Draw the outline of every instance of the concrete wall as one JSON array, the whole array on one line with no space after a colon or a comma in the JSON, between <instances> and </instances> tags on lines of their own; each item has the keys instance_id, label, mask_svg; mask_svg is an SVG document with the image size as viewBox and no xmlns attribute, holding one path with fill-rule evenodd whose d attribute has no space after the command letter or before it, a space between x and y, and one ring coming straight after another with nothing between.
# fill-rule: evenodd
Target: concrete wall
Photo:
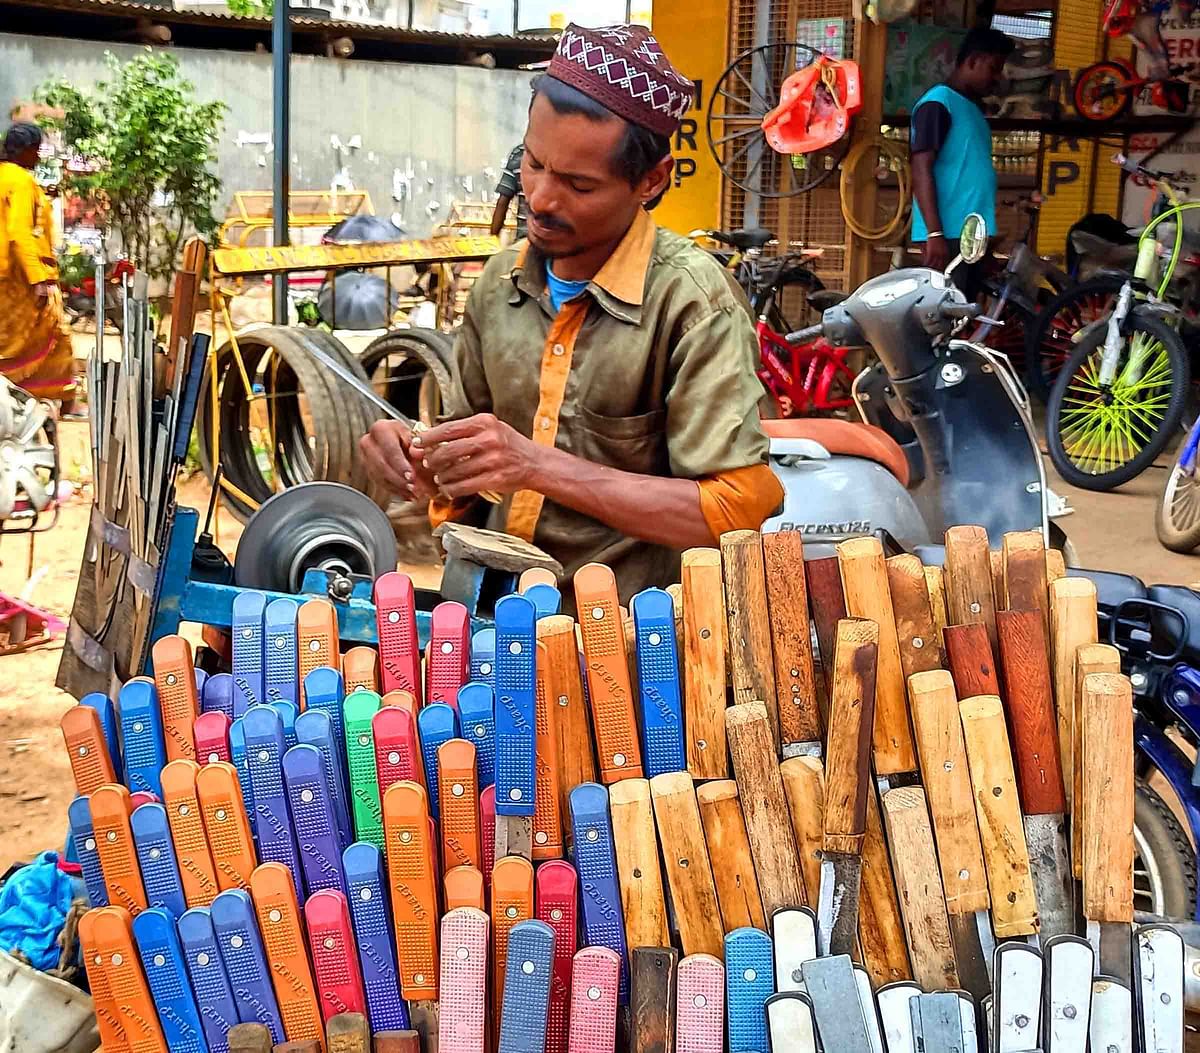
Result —
<instances>
[{"instance_id":1,"label":"concrete wall","mask_svg":"<svg viewBox=\"0 0 1200 1053\"><path fill-rule=\"evenodd\" d=\"M292 188L297 189L340 187L369 191L377 214L390 215L413 237L425 236L433 224L445 218L452 200L493 201L492 189L508 153L524 134L531 74L515 71L373 62L294 56L292 60ZM271 57L267 54L173 48L172 53L202 100L221 99L229 108L219 147L219 173L225 188L217 215L222 216L234 190L271 189ZM64 77L82 87L103 78L105 50L124 60L138 53L139 47L66 39L0 35L0 105L4 114L15 100L30 98L35 88L49 77ZM345 149L356 136L362 145Z\"/></svg>"}]
</instances>

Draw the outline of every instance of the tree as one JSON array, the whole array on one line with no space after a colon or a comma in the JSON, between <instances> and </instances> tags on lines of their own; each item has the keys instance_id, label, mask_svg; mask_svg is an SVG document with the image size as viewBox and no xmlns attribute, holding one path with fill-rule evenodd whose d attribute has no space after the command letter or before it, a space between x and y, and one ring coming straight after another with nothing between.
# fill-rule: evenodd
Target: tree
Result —
<instances>
[{"instance_id":1,"label":"tree","mask_svg":"<svg viewBox=\"0 0 1200 1053\"><path fill-rule=\"evenodd\" d=\"M37 100L62 109L66 116L46 122L62 131L66 146L83 160L86 171L68 171L63 185L66 191L100 198L127 254L153 277L166 277L174 268L183 239L192 231L206 236L217 227L213 212L221 184L215 173L216 145L227 107L221 102L198 103L192 83L181 76L175 58L149 50L122 65L111 53L106 56L110 77L86 92L64 80L47 82L37 91Z\"/></svg>"}]
</instances>

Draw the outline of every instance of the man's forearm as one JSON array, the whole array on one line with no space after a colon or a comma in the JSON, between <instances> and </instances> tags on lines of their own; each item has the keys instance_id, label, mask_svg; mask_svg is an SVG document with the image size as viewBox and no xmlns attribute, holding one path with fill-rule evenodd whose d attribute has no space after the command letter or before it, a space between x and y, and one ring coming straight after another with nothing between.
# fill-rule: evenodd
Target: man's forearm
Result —
<instances>
[{"instance_id":1,"label":"man's forearm","mask_svg":"<svg viewBox=\"0 0 1200 1053\"><path fill-rule=\"evenodd\" d=\"M913 156L912 165L913 191L928 231L934 232L943 230L940 214L938 209L936 187L933 175L933 164L934 158L931 152L923 152Z\"/></svg>"}]
</instances>

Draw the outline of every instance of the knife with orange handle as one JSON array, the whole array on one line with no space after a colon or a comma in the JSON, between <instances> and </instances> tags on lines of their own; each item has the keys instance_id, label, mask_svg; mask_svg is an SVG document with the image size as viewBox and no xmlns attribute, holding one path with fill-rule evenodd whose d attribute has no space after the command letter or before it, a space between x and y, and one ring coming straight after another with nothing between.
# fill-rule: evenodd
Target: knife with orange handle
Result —
<instances>
[{"instance_id":1,"label":"knife with orange handle","mask_svg":"<svg viewBox=\"0 0 1200 1053\"><path fill-rule=\"evenodd\" d=\"M905 680L915 674L941 668L938 630L935 626L923 568L918 557L906 553L886 559L886 570L892 601L900 653L900 658Z\"/></svg>"},{"instance_id":2,"label":"knife with orange handle","mask_svg":"<svg viewBox=\"0 0 1200 1053\"><path fill-rule=\"evenodd\" d=\"M661 946L669 943L669 934L650 784L646 779L630 779L613 785L609 793L609 810L628 946Z\"/></svg>"},{"instance_id":3,"label":"knife with orange handle","mask_svg":"<svg viewBox=\"0 0 1200 1053\"><path fill-rule=\"evenodd\" d=\"M780 732L772 649L771 628L768 613L762 538L757 530L734 530L720 535L720 546L727 616L729 668L735 704L759 700L766 706L773 738L778 748Z\"/></svg>"},{"instance_id":4,"label":"knife with orange handle","mask_svg":"<svg viewBox=\"0 0 1200 1053\"><path fill-rule=\"evenodd\" d=\"M168 764L162 771L163 804L165 809L177 858L185 901L189 908L209 905L219 892L215 865L209 848L195 782L201 768L194 761L178 760Z\"/></svg>"},{"instance_id":5,"label":"knife with orange handle","mask_svg":"<svg viewBox=\"0 0 1200 1053\"><path fill-rule=\"evenodd\" d=\"M585 658L589 694L598 755L601 781L607 784L626 778L641 778L643 774L622 620L615 578L611 569L599 563L589 563L575 573L574 585Z\"/></svg>"},{"instance_id":6,"label":"knife with orange handle","mask_svg":"<svg viewBox=\"0 0 1200 1053\"><path fill-rule=\"evenodd\" d=\"M362 689L378 692L379 688L378 663L378 654L372 647L358 646L349 650L342 656L341 665L345 694L349 695L353 690Z\"/></svg>"},{"instance_id":7,"label":"knife with orange handle","mask_svg":"<svg viewBox=\"0 0 1200 1053\"><path fill-rule=\"evenodd\" d=\"M522 856L507 856L496 861L492 874L491 889L493 988L493 1017L498 1030L502 1010L509 935L516 923L534 918L534 876L532 864Z\"/></svg>"},{"instance_id":8,"label":"knife with orange handle","mask_svg":"<svg viewBox=\"0 0 1200 1053\"><path fill-rule=\"evenodd\" d=\"M149 906L140 873L130 822L131 805L129 791L122 785L113 784L100 787L89 796L97 849L110 904L121 907L133 916Z\"/></svg>"},{"instance_id":9,"label":"knife with orange handle","mask_svg":"<svg viewBox=\"0 0 1200 1053\"><path fill-rule=\"evenodd\" d=\"M721 552L715 548L691 548L681 556L681 585L683 616L681 656L684 700L687 767L695 779L723 778L728 776L724 715L726 704L726 617L721 569Z\"/></svg>"},{"instance_id":10,"label":"knife with orange handle","mask_svg":"<svg viewBox=\"0 0 1200 1053\"><path fill-rule=\"evenodd\" d=\"M762 540L766 588L775 667L775 680L783 757L820 753L822 730L821 714L818 710L806 581L803 573L804 557L801 533L793 529L763 535Z\"/></svg>"},{"instance_id":11,"label":"knife with orange handle","mask_svg":"<svg viewBox=\"0 0 1200 1053\"><path fill-rule=\"evenodd\" d=\"M532 586L541 584L557 587L558 580L555 574L547 568L541 567L532 567L522 572L518 580L517 592L523 594Z\"/></svg>"},{"instance_id":12,"label":"knife with orange handle","mask_svg":"<svg viewBox=\"0 0 1200 1053\"><path fill-rule=\"evenodd\" d=\"M157 1010L140 964L137 948L133 939L130 914L121 907L111 906L89 911L87 924L80 922L80 934L89 975L94 971L101 977L100 987L109 993L115 1014L112 1030L124 1031L125 1046L116 1045L115 1050L128 1049L129 1053L168 1053L168 1047L159 1022ZM104 1053L110 1053L106 1044Z\"/></svg>"},{"instance_id":13,"label":"knife with orange handle","mask_svg":"<svg viewBox=\"0 0 1200 1053\"><path fill-rule=\"evenodd\" d=\"M1005 533L1002 540L1004 608L1012 611L1034 610L1038 612L1044 636L1049 647L1049 608L1046 551L1045 543L1040 529Z\"/></svg>"},{"instance_id":14,"label":"knife with orange handle","mask_svg":"<svg viewBox=\"0 0 1200 1053\"><path fill-rule=\"evenodd\" d=\"M162 717L162 727L167 760L184 759L196 759L193 729L194 722L200 711L190 644L180 636L170 635L157 640L152 649L155 685Z\"/></svg>"},{"instance_id":15,"label":"knife with orange handle","mask_svg":"<svg viewBox=\"0 0 1200 1053\"><path fill-rule=\"evenodd\" d=\"M952 675L956 692L960 699L982 695L999 695L999 681L994 651L988 639L986 627L981 623L947 625L943 633L948 667Z\"/></svg>"},{"instance_id":16,"label":"knife with orange handle","mask_svg":"<svg viewBox=\"0 0 1200 1053\"><path fill-rule=\"evenodd\" d=\"M448 869L443 877L445 908L447 912L460 907L468 907L483 910L485 902L485 891L482 871L477 866L461 865Z\"/></svg>"},{"instance_id":17,"label":"knife with orange handle","mask_svg":"<svg viewBox=\"0 0 1200 1053\"><path fill-rule=\"evenodd\" d=\"M60 724L67 750L77 794L84 796L89 795L102 785L113 784L118 781L106 743L100 717L96 710L88 706L76 705L66 711L61 720Z\"/></svg>"},{"instance_id":18,"label":"knife with orange handle","mask_svg":"<svg viewBox=\"0 0 1200 1053\"><path fill-rule=\"evenodd\" d=\"M537 647L535 682L535 806L532 828L532 858L536 860L560 858L563 853L563 839L561 815L561 793L556 722L558 715L550 684L551 678L548 649L544 643L538 642Z\"/></svg>"},{"instance_id":19,"label":"knife with orange handle","mask_svg":"<svg viewBox=\"0 0 1200 1053\"><path fill-rule=\"evenodd\" d=\"M429 811L424 789L413 781L399 781L388 789L383 800L384 837L402 995L409 1000L410 1017L414 1028L421 1034L424 1050L436 1050L438 1030L437 999L438 951L437 946L438 901Z\"/></svg>"},{"instance_id":20,"label":"knife with orange handle","mask_svg":"<svg viewBox=\"0 0 1200 1053\"><path fill-rule=\"evenodd\" d=\"M305 702L303 684L308 673L319 667L339 668L341 663L338 624L336 610L328 600L315 598L302 603L297 612L296 623L298 679L301 686L299 702L301 710ZM351 688L346 686L344 694L350 694Z\"/></svg>"},{"instance_id":21,"label":"knife with orange handle","mask_svg":"<svg viewBox=\"0 0 1200 1053\"><path fill-rule=\"evenodd\" d=\"M1068 798L1073 804L1071 811L1071 855L1073 876L1079 880L1083 875L1083 835L1088 826L1087 801L1082 793L1084 744L1083 737L1084 727L1079 717L1083 696L1084 679L1094 673L1120 674L1121 670L1121 656L1116 647L1106 644L1085 644L1077 647L1074 668L1076 688L1074 700L1075 713L1073 742L1074 758L1070 767L1073 772L1074 788L1073 794L1068 787ZM1064 773L1068 766L1066 758L1061 758Z\"/></svg>"},{"instance_id":22,"label":"knife with orange handle","mask_svg":"<svg viewBox=\"0 0 1200 1053\"><path fill-rule=\"evenodd\" d=\"M990 647L994 653L998 644L995 621L996 602L988 535L982 526L963 525L949 528L945 534L944 582L949 623L953 625L980 624L985 626Z\"/></svg>"},{"instance_id":23,"label":"knife with orange handle","mask_svg":"<svg viewBox=\"0 0 1200 1053\"><path fill-rule=\"evenodd\" d=\"M305 943L305 936L292 875L287 867L277 862L267 862L257 867L251 875L250 889L286 1038L291 1041L315 1040L319 1042L324 1038L323 1022Z\"/></svg>"},{"instance_id":24,"label":"knife with orange handle","mask_svg":"<svg viewBox=\"0 0 1200 1053\"><path fill-rule=\"evenodd\" d=\"M420 708L415 697L412 692L402 689L397 689L382 695L380 704L385 707L393 707L405 709L415 717Z\"/></svg>"},{"instance_id":25,"label":"knife with orange handle","mask_svg":"<svg viewBox=\"0 0 1200 1053\"><path fill-rule=\"evenodd\" d=\"M560 818L567 813L570 791L576 786L596 779L591 732L581 673L574 619L563 614L539 618L536 625L538 680L545 676L545 690L554 710L555 755L557 759L559 810Z\"/></svg>"},{"instance_id":26,"label":"knife with orange handle","mask_svg":"<svg viewBox=\"0 0 1200 1053\"><path fill-rule=\"evenodd\" d=\"M96 923L102 917L101 910L88 910L79 918L78 929L82 960L85 968L92 997L102 1049L106 1053L129 1053L130 1047L127 1033L111 988L110 975L111 962L106 962L104 954L97 948Z\"/></svg>"},{"instance_id":27,"label":"knife with orange handle","mask_svg":"<svg viewBox=\"0 0 1200 1053\"><path fill-rule=\"evenodd\" d=\"M219 762L204 766L195 777L195 786L219 889L248 888L250 877L257 864L253 841L236 770L232 764Z\"/></svg>"},{"instance_id":28,"label":"knife with orange handle","mask_svg":"<svg viewBox=\"0 0 1200 1053\"><path fill-rule=\"evenodd\" d=\"M479 801L481 830L481 869L485 886L490 888L491 875L496 858L496 840L495 783L481 790Z\"/></svg>"},{"instance_id":29,"label":"knife with orange handle","mask_svg":"<svg viewBox=\"0 0 1200 1053\"><path fill-rule=\"evenodd\" d=\"M453 738L438 746L438 770L443 874L459 866L479 867L482 862L478 807L479 788L476 767L476 750L473 744L465 739Z\"/></svg>"}]
</instances>

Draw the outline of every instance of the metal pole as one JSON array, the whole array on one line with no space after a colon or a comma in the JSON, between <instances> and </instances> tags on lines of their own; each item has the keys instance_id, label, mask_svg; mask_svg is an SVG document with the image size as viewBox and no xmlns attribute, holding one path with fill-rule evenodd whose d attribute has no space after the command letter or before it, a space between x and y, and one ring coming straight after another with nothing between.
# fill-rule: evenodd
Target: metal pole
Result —
<instances>
[{"instance_id":1,"label":"metal pole","mask_svg":"<svg viewBox=\"0 0 1200 1053\"><path fill-rule=\"evenodd\" d=\"M273 102L273 245L285 246L289 243L288 214L290 183L290 71L291 33L289 14L289 0L274 0L272 36ZM277 325L287 324L287 274L275 274L272 279L273 321Z\"/></svg>"}]
</instances>

